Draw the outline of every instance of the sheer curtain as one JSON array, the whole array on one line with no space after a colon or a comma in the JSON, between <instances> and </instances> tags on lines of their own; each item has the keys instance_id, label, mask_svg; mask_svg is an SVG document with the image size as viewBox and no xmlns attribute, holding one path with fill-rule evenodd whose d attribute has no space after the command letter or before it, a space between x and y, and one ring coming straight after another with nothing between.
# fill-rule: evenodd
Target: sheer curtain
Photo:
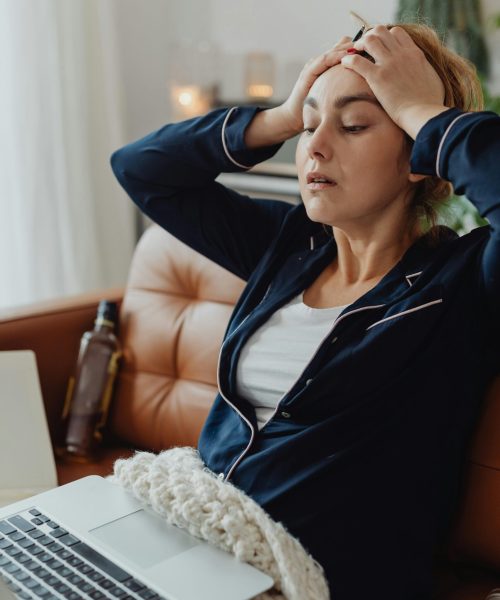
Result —
<instances>
[{"instance_id":1,"label":"sheer curtain","mask_svg":"<svg viewBox=\"0 0 500 600\"><path fill-rule=\"evenodd\" d=\"M118 62L110 3L102 0L0 0L0 209L0 308L124 283L135 242L134 212L132 206L113 178L109 165L109 154L123 143L123 111L121 103Z\"/></svg>"}]
</instances>

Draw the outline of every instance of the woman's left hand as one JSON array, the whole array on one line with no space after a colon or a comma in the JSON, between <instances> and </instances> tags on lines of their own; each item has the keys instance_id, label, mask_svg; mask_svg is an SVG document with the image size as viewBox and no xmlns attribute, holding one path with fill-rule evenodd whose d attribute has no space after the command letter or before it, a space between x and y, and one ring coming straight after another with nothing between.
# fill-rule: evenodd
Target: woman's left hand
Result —
<instances>
[{"instance_id":1,"label":"woman's left hand","mask_svg":"<svg viewBox=\"0 0 500 600\"><path fill-rule=\"evenodd\" d=\"M416 115L439 113L448 108L444 106L444 85L434 69L426 58L423 52L413 41L409 34L401 27L396 26L390 29L382 25L377 25L352 45L358 51L365 51L373 57L375 63L364 57L357 54L347 54L340 61L347 68L351 69L364 78L377 98L393 121L413 137L415 137L415 130L420 128L415 121Z\"/></svg>"}]
</instances>

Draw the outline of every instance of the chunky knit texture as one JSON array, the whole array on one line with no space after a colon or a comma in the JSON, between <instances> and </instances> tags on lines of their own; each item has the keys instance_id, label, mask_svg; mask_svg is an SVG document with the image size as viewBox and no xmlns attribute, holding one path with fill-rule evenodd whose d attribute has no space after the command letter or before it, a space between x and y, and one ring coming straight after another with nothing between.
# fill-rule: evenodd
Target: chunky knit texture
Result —
<instances>
[{"instance_id":1,"label":"chunky knit texture","mask_svg":"<svg viewBox=\"0 0 500 600\"><path fill-rule=\"evenodd\" d=\"M305 550L297 539L287 532L283 525L274 521L256 502L230 483L219 480L213 472L206 468L196 449L189 447L178 447L164 451L157 455L149 452L137 452L132 458L116 460L113 474L109 479L130 491L140 500L162 516L168 523L186 530L193 535L209 542L266 573L274 580L273 589L258 596L258 600L330 600L329 592L322 568Z\"/></svg>"}]
</instances>

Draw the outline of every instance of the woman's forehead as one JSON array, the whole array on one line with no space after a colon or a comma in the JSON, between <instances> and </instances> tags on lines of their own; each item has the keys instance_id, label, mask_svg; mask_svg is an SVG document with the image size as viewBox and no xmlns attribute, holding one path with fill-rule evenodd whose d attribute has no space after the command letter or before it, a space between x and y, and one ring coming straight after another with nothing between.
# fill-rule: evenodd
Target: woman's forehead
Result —
<instances>
[{"instance_id":1,"label":"woman's forehead","mask_svg":"<svg viewBox=\"0 0 500 600\"><path fill-rule=\"evenodd\" d=\"M375 97L371 89L363 77L356 73L339 64L332 67L320 75L312 85L307 98L313 97L319 107L324 101L331 105L333 100L338 97L344 96L367 95Z\"/></svg>"}]
</instances>

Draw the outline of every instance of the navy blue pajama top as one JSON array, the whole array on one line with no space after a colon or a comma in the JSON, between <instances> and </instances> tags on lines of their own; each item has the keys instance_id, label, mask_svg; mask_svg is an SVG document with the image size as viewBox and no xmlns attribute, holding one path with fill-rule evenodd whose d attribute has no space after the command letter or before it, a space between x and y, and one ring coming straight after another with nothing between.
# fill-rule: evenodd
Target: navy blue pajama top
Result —
<instances>
[{"instance_id":1,"label":"navy blue pajama top","mask_svg":"<svg viewBox=\"0 0 500 600\"><path fill-rule=\"evenodd\" d=\"M244 131L259 108L218 109L200 117L168 125L113 153L111 161L115 176L141 210L180 240L247 282L226 329L218 361L218 391L199 440L199 452L209 468L247 493L297 538L324 568L334 600L418 600L431 597L433 554L448 528L460 489L464 455L488 384L500 369L500 116L488 111L468 113L452 108L430 119L418 133L411 153L411 172L439 176L452 183L457 194L466 194L489 224L462 236L440 224L438 242L433 244L428 234L417 240L375 287L344 309L295 383L281 399L274 416L259 432L253 406L236 392L236 366L241 348L254 331L278 309L310 285L336 256L336 244L319 223L309 220L303 204L250 198L213 181L221 172L240 172L272 156L281 145L255 149L245 147Z\"/></svg>"}]
</instances>

